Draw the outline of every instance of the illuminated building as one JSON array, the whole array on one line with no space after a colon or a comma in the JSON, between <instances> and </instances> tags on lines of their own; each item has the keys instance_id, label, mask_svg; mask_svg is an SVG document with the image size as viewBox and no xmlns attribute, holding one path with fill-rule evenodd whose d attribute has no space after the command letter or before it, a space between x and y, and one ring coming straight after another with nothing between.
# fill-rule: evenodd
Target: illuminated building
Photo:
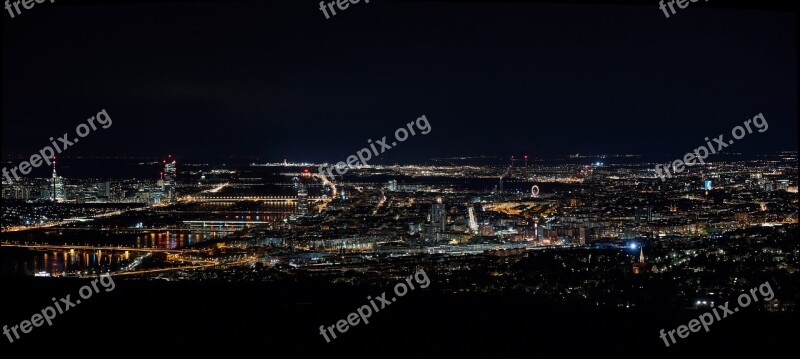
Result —
<instances>
[{"instance_id":1,"label":"illuminated building","mask_svg":"<svg viewBox=\"0 0 800 359\"><path fill-rule=\"evenodd\" d=\"M431 204L431 209L429 215L429 223L427 226L427 240L437 242L441 241L442 234L445 230L447 222L446 206L443 202L441 197L437 197L435 202Z\"/></svg>"},{"instance_id":2,"label":"illuminated building","mask_svg":"<svg viewBox=\"0 0 800 359\"><path fill-rule=\"evenodd\" d=\"M163 161L164 165L163 176L163 183L164 195L165 199L169 202L175 201L177 197L176 186L176 162L170 155L168 160Z\"/></svg>"},{"instance_id":3,"label":"illuminated building","mask_svg":"<svg viewBox=\"0 0 800 359\"><path fill-rule=\"evenodd\" d=\"M442 233L445 229L447 221L446 207L443 202L441 197L437 197L436 202L432 204L431 211L431 225Z\"/></svg>"},{"instance_id":4,"label":"illuminated building","mask_svg":"<svg viewBox=\"0 0 800 359\"><path fill-rule=\"evenodd\" d=\"M298 216L306 216L308 213L309 204L308 199L308 187L297 177L293 177L294 186L297 190L297 212Z\"/></svg>"},{"instance_id":5,"label":"illuminated building","mask_svg":"<svg viewBox=\"0 0 800 359\"><path fill-rule=\"evenodd\" d=\"M309 204L308 201L308 192L306 186L301 184L298 189L297 195L298 197L297 204L298 214L301 216L306 216L308 213Z\"/></svg>"},{"instance_id":6,"label":"illuminated building","mask_svg":"<svg viewBox=\"0 0 800 359\"><path fill-rule=\"evenodd\" d=\"M97 188L98 196L109 198L107 197L111 197L111 186L109 181L105 181L97 184Z\"/></svg>"},{"instance_id":7,"label":"illuminated building","mask_svg":"<svg viewBox=\"0 0 800 359\"><path fill-rule=\"evenodd\" d=\"M652 220L652 208L649 206L641 208L636 208L635 213L635 220L638 222L651 222Z\"/></svg>"},{"instance_id":8,"label":"illuminated building","mask_svg":"<svg viewBox=\"0 0 800 359\"><path fill-rule=\"evenodd\" d=\"M56 168L56 162L54 157L53 160L53 169L51 181L52 195L52 200L55 202L60 203L64 202L65 198L65 193L63 179L57 175Z\"/></svg>"},{"instance_id":9,"label":"illuminated building","mask_svg":"<svg viewBox=\"0 0 800 359\"><path fill-rule=\"evenodd\" d=\"M389 192L396 192L397 190L397 181L395 180L389 180L386 187Z\"/></svg>"},{"instance_id":10,"label":"illuminated building","mask_svg":"<svg viewBox=\"0 0 800 359\"><path fill-rule=\"evenodd\" d=\"M645 258L643 252L643 248L640 248L640 250L639 257L637 262L633 263L633 267L632 269L634 274L639 274L643 272L647 272L651 271L653 267L652 265L645 262ZM635 245L631 245L634 246L635 248Z\"/></svg>"},{"instance_id":11,"label":"illuminated building","mask_svg":"<svg viewBox=\"0 0 800 359\"><path fill-rule=\"evenodd\" d=\"M474 234L476 234L477 233L479 228L474 211L474 207L470 206L468 209L469 227L469 231Z\"/></svg>"}]
</instances>

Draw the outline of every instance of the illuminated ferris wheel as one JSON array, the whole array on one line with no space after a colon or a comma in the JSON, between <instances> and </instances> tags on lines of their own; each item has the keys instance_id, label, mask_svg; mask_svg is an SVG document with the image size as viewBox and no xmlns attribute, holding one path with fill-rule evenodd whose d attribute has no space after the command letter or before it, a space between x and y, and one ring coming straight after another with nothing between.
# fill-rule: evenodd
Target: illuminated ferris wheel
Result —
<instances>
[{"instance_id":1,"label":"illuminated ferris wheel","mask_svg":"<svg viewBox=\"0 0 800 359\"><path fill-rule=\"evenodd\" d=\"M533 185L531 188L531 193L532 197L538 197L540 192L540 190L538 186L537 185Z\"/></svg>"}]
</instances>

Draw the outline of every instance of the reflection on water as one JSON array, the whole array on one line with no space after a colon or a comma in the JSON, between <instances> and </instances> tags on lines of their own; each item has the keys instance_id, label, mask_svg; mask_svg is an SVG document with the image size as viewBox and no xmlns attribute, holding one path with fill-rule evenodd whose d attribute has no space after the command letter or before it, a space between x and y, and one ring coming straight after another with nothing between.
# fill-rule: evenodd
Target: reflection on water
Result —
<instances>
[{"instance_id":1,"label":"reflection on water","mask_svg":"<svg viewBox=\"0 0 800 359\"><path fill-rule=\"evenodd\" d=\"M223 238L246 225L278 223L296 211L294 207L284 204L279 205L230 203L226 204L204 204L186 209L167 211L139 212L120 216L105 221L101 224L89 223L86 227L41 229L21 232L3 233L0 239L12 243L139 248L180 249L211 240ZM54 250L42 251L3 247L0 251L0 276L31 276L41 271L56 275L73 275L79 273L101 273L119 270L144 253L121 250ZM259 209L242 208L257 205Z\"/></svg>"},{"instance_id":2,"label":"reflection on water","mask_svg":"<svg viewBox=\"0 0 800 359\"><path fill-rule=\"evenodd\" d=\"M0 274L8 276L16 276L21 275L30 276L40 272L46 272L52 274L53 276L95 273L102 273L119 269L128 263L137 256L144 253L138 252L99 250L70 250L40 251L9 249L0 250L3 258L12 257L11 261L4 261Z\"/></svg>"},{"instance_id":3,"label":"reflection on water","mask_svg":"<svg viewBox=\"0 0 800 359\"><path fill-rule=\"evenodd\" d=\"M224 238L228 233L220 232L204 232L200 231L186 232L173 232L167 231L165 232L148 233L137 235L133 247L139 248L177 249L186 247L193 244L206 241L212 239Z\"/></svg>"},{"instance_id":4,"label":"reflection on water","mask_svg":"<svg viewBox=\"0 0 800 359\"><path fill-rule=\"evenodd\" d=\"M113 247L178 249L209 240L223 238L231 233L226 231L202 230L165 230L161 231L139 230L132 230L126 229L115 231L85 230L74 229L31 231L24 236L17 238L6 239L11 243L43 244L58 245L71 245Z\"/></svg>"},{"instance_id":5,"label":"reflection on water","mask_svg":"<svg viewBox=\"0 0 800 359\"><path fill-rule=\"evenodd\" d=\"M118 270L126 265L137 256L145 254L141 252L131 252L123 250L52 250L46 251L8 248L0 248L0 256L2 263L0 275L22 275L29 276L44 271L54 276L66 274L91 273L99 273ZM36 236L31 235L28 243L46 243L56 245L118 246L136 248L180 249L194 244L227 236L229 232L189 231L127 232L109 235L100 231L61 230L59 231L42 231Z\"/></svg>"}]
</instances>

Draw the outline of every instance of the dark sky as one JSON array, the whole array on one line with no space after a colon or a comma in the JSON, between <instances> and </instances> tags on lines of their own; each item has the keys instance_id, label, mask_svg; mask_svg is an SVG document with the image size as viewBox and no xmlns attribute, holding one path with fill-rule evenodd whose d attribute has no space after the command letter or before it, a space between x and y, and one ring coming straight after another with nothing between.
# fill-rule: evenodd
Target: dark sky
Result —
<instances>
[{"instance_id":1,"label":"dark sky","mask_svg":"<svg viewBox=\"0 0 800 359\"><path fill-rule=\"evenodd\" d=\"M610 5L495 3L360 2L326 21L315 1L286 0L274 2L195 2L67 5L65 1L39 4L13 19L3 13L3 154L31 154L104 108L114 121L109 129L97 131L66 151L65 155L133 155L156 156L171 153L184 158L252 154L265 160L338 161L425 113L433 129L428 135L412 137L382 157L404 161L461 155L511 155L550 156L573 153L640 153L666 162L702 144L705 136L730 135L731 128L761 112L769 122L769 131L746 136L730 149L758 153L797 148L797 46L795 13L691 6L666 19L654 0L647 6Z\"/></svg>"}]
</instances>

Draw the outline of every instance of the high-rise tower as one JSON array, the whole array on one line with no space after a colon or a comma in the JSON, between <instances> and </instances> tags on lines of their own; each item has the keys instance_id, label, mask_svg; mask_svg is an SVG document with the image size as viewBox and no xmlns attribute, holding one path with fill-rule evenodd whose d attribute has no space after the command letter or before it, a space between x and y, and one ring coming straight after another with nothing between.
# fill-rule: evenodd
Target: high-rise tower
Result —
<instances>
[{"instance_id":1,"label":"high-rise tower","mask_svg":"<svg viewBox=\"0 0 800 359\"><path fill-rule=\"evenodd\" d=\"M168 202L173 202L177 199L176 182L176 161L169 154L169 158L163 162L164 166L163 174L164 174L164 184L165 196Z\"/></svg>"},{"instance_id":2,"label":"high-rise tower","mask_svg":"<svg viewBox=\"0 0 800 359\"><path fill-rule=\"evenodd\" d=\"M308 215L309 202L308 201L308 187L297 177L293 178L294 185L297 190L297 211L299 216L304 216Z\"/></svg>"},{"instance_id":3,"label":"high-rise tower","mask_svg":"<svg viewBox=\"0 0 800 359\"><path fill-rule=\"evenodd\" d=\"M51 181L52 191L52 197L53 201L59 203L64 202L65 198L65 195L63 179L57 175L56 166L56 159L54 156L52 160L53 169Z\"/></svg>"},{"instance_id":4,"label":"high-rise tower","mask_svg":"<svg viewBox=\"0 0 800 359\"><path fill-rule=\"evenodd\" d=\"M441 234L445 231L447 220L446 211L446 207L441 197L437 197L435 202L431 206L429 217L428 234L428 239L437 242L441 239Z\"/></svg>"},{"instance_id":5,"label":"high-rise tower","mask_svg":"<svg viewBox=\"0 0 800 359\"><path fill-rule=\"evenodd\" d=\"M474 234L478 232L479 227L477 221L474 211L474 207L469 205L468 209L469 227L470 232Z\"/></svg>"},{"instance_id":6,"label":"high-rise tower","mask_svg":"<svg viewBox=\"0 0 800 359\"><path fill-rule=\"evenodd\" d=\"M445 229L446 223L447 222L446 215L446 207L443 202L441 197L437 197L436 202L432 204L431 213L431 224L442 233Z\"/></svg>"},{"instance_id":7,"label":"high-rise tower","mask_svg":"<svg viewBox=\"0 0 800 359\"><path fill-rule=\"evenodd\" d=\"M297 204L298 208L298 214L301 216L306 216L308 213L309 204L308 201L308 191L305 185L301 185L298 189L298 194L297 192L298 200Z\"/></svg>"}]
</instances>

